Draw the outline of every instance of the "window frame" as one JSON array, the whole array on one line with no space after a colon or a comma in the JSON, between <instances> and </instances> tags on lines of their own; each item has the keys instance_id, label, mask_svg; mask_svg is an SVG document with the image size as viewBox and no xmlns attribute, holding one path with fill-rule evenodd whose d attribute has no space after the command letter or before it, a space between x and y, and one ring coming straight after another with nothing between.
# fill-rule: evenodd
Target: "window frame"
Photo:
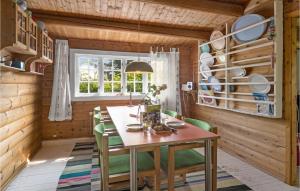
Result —
<instances>
[{"instance_id":1,"label":"window frame","mask_svg":"<svg viewBox=\"0 0 300 191\"><path fill-rule=\"evenodd\" d=\"M143 60L150 61L150 57L149 53L120 52L114 51L87 50L85 49L70 49L69 69L70 75L70 81L71 97L72 101L85 101L108 100L112 100L129 99L129 92L127 92L127 84L126 80L127 76L125 72L125 66L127 60L137 60L138 56ZM99 59L99 63L98 70L99 77L98 81L99 87L97 93L92 93L88 94L84 93L79 93L78 89L79 85L78 81L79 77L80 77L76 58L81 55L84 55L96 57ZM104 68L103 59L121 59L121 93L104 93ZM143 74L143 93L132 93L132 99L140 99L144 97L145 92L148 92L148 79L147 74Z\"/></svg>"}]
</instances>

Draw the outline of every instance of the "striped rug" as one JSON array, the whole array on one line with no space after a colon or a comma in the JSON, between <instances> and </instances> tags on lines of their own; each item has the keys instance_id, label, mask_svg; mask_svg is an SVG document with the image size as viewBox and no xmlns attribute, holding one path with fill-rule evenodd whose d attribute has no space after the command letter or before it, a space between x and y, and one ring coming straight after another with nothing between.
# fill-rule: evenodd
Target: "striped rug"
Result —
<instances>
[{"instance_id":1,"label":"striped rug","mask_svg":"<svg viewBox=\"0 0 300 191\"><path fill-rule=\"evenodd\" d=\"M57 191L100 191L100 171L97 148L95 142L88 142L86 143L76 143L74 148L63 172L60 177L57 188ZM251 189L229 174L225 170L218 169L218 191L250 191ZM198 172L198 173L187 174L187 183L185 184L181 181L177 181L175 186L177 191L205 191L205 183L204 172ZM162 181L162 190L166 190L167 186L166 181ZM140 190L146 191L151 190L146 186ZM121 190L129 190L128 188Z\"/></svg>"}]
</instances>

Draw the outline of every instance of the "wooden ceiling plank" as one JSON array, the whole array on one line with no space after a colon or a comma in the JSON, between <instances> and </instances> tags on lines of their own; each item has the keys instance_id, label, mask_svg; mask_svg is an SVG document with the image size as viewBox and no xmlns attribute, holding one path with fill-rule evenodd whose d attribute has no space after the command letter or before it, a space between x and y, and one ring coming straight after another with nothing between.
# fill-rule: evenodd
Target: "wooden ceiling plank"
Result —
<instances>
[{"instance_id":1,"label":"wooden ceiling plank","mask_svg":"<svg viewBox=\"0 0 300 191\"><path fill-rule=\"evenodd\" d=\"M233 4L231 3L221 2L209 0L187 0L189 1L183 0L140 0L144 2L159 4L168 6L182 8L199 11L225 15L232 16L240 16L243 14L244 8L242 5Z\"/></svg>"},{"instance_id":2,"label":"wooden ceiling plank","mask_svg":"<svg viewBox=\"0 0 300 191\"><path fill-rule=\"evenodd\" d=\"M86 19L82 17L74 16L66 16L51 14L46 14L33 12L35 17L47 23L58 24L62 24L70 26L78 26L94 28L110 29L114 30L131 31L137 31L137 24L119 21L111 21L100 19ZM194 39L208 39L211 30L208 28L202 31L198 30L185 29L166 26L160 26L144 24L140 24L140 31L145 33L149 33L167 35L180 37L184 37Z\"/></svg>"}]
</instances>

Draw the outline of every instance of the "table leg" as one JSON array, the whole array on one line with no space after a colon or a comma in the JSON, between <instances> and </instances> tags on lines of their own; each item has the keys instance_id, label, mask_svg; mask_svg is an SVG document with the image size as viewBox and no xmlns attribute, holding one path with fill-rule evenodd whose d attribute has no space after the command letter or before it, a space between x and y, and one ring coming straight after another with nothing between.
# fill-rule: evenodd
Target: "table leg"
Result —
<instances>
[{"instance_id":1,"label":"table leg","mask_svg":"<svg viewBox=\"0 0 300 191\"><path fill-rule=\"evenodd\" d=\"M212 171L211 164L211 141L212 140L209 139L205 140L205 163L206 161L205 170L205 191L212 191L212 184L211 177L212 179L212 174L211 169Z\"/></svg>"},{"instance_id":2,"label":"table leg","mask_svg":"<svg viewBox=\"0 0 300 191\"><path fill-rule=\"evenodd\" d=\"M137 155L136 148L132 147L134 148L130 148L130 190L133 191L137 191Z\"/></svg>"}]
</instances>

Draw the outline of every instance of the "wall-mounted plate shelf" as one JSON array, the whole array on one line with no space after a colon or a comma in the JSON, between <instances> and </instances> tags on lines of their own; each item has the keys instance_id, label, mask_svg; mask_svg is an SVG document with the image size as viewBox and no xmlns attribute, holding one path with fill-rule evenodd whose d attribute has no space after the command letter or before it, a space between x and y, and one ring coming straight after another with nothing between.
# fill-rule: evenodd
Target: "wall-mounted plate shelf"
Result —
<instances>
[{"instance_id":1,"label":"wall-mounted plate shelf","mask_svg":"<svg viewBox=\"0 0 300 191\"><path fill-rule=\"evenodd\" d=\"M279 1L274 1L274 16L255 24L249 25L243 28L233 32L229 32L231 28L228 23L223 33L223 36L217 39L203 43L199 41L198 48L199 52L198 57L198 105L221 109L235 112L272 118L282 118L282 79L283 57L283 28L282 24L283 16L282 6ZM234 40L233 35L240 33L260 25L267 25L267 29L263 35L258 39L243 43L239 43ZM202 46L210 45L214 42L225 39L225 48L220 55L220 50L213 50L213 46L210 49L211 58L214 58L214 64L207 67L200 67L203 61L200 58ZM210 74L220 81L215 80L210 82L209 78ZM253 92L253 86L256 91L259 86L263 89L259 92ZM257 79L249 78L252 74L256 74ZM226 59L217 59L220 56ZM244 71L240 73L237 72Z\"/></svg>"},{"instance_id":2,"label":"wall-mounted plate shelf","mask_svg":"<svg viewBox=\"0 0 300 191\"><path fill-rule=\"evenodd\" d=\"M25 70L23 69L18 68L4 65L0 64L0 68L1 70L10 71L21 72L25 72Z\"/></svg>"}]
</instances>

